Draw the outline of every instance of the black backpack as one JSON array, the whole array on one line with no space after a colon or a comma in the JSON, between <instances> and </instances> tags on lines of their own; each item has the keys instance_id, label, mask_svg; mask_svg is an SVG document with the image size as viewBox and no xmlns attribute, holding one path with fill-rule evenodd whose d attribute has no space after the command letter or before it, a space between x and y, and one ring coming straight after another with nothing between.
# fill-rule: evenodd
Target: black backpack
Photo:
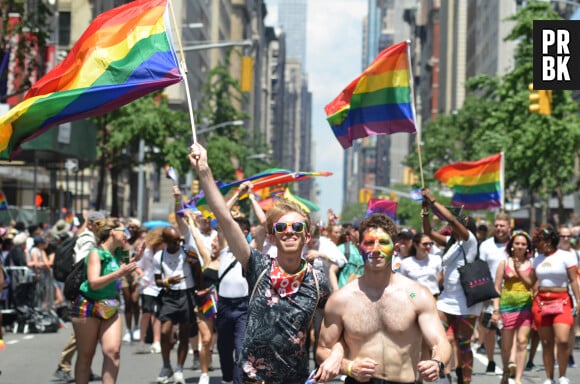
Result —
<instances>
[{"instance_id":1,"label":"black backpack","mask_svg":"<svg viewBox=\"0 0 580 384\"><path fill-rule=\"evenodd\" d=\"M56 248L55 253L54 261L52 269L54 279L60 282L64 282L72 270L75 263L75 250L74 250L77 239L76 235L66 239Z\"/></svg>"}]
</instances>

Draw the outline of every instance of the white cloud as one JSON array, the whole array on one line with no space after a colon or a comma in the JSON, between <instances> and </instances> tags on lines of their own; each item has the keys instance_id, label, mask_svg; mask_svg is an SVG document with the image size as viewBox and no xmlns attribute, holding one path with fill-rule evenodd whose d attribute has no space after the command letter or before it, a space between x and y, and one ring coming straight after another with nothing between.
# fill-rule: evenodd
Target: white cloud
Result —
<instances>
[{"instance_id":1,"label":"white cloud","mask_svg":"<svg viewBox=\"0 0 580 384\"><path fill-rule=\"evenodd\" d=\"M307 72L309 79L309 88L313 95L312 116L312 123L315 145L315 170L333 172L334 176L316 178L321 191L319 198L320 211L318 216L325 220L327 209L331 208L338 213L342 207L343 151L326 120L324 106L331 101L355 78L361 73L362 21L367 12L367 0L309 0L307 20ZM268 13L265 24L276 26L278 0L266 0Z\"/></svg>"}]
</instances>

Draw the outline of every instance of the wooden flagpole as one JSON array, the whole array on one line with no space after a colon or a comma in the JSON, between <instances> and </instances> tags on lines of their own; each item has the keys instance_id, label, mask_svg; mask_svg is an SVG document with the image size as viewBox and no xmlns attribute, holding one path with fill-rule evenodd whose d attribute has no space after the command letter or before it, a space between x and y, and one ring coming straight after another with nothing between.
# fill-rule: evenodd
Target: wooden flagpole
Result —
<instances>
[{"instance_id":1,"label":"wooden flagpole","mask_svg":"<svg viewBox=\"0 0 580 384\"><path fill-rule=\"evenodd\" d=\"M196 144L197 143L196 130L195 123L191 98L187 76L187 69L185 57L180 36L182 32L178 28L175 15L173 6L171 0L168 0L169 7L174 31L177 38L178 46L180 53L181 59L179 63L179 69L181 73L184 83L188 105L191 126L192 132L193 143Z\"/></svg>"}]
</instances>

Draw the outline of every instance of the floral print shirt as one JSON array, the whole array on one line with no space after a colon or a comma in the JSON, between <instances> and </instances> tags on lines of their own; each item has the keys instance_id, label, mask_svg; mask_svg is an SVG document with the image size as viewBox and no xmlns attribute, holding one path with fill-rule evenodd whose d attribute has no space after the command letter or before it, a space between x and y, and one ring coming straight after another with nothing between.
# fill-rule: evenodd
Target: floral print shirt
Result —
<instances>
[{"instance_id":1,"label":"floral print shirt","mask_svg":"<svg viewBox=\"0 0 580 384\"><path fill-rule=\"evenodd\" d=\"M247 326L240 363L245 374L252 379L278 384L300 381L304 382L309 374L309 356L305 346L308 333L316 308L323 308L331 292L327 277L320 271L308 264L306 274L297 293L282 298L273 288L269 273L272 268L272 258L252 248L248 265L244 272L251 292L257 284L253 297L249 304Z\"/></svg>"}]
</instances>

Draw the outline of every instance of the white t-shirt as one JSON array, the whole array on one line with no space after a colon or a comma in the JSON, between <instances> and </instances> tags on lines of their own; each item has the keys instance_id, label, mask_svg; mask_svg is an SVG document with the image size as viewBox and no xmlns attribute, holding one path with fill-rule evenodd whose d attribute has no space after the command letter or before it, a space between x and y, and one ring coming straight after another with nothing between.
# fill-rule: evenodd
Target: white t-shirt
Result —
<instances>
[{"instance_id":1,"label":"white t-shirt","mask_svg":"<svg viewBox=\"0 0 580 384\"><path fill-rule=\"evenodd\" d=\"M211 231L209 234L205 234L201 233L197 227L195 229L199 234L206 249L211 253L212 247L212 243L214 239L217 235L217 231L213 229ZM184 240L185 240L185 244L193 248L196 252L196 253L200 254L194 238L192 234L188 230L188 233ZM202 257L199 258L201 266L204 267L204 262Z\"/></svg>"},{"instance_id":2,"label":"white t-shirt","mask_svg":"<svg viewBox=\"0 0 580 384\"><path fill-rule=\"evenodd\" d=\"M477 247L478 245L476 237L468 230L469 236L467 240L455 242L442 257L442 264L444 271L444 287L437 303L437 309L443 312L454 315L478 315L480 314L483 303L479 303L467 308L465 295L460 280L460 276L458 268L465 264L463 255L468 262L473 262L477 255Z\"/></svg>"},{"instance_id":3,"label":"white t-shirt","mask_svg":"<svg viewBox=\"0 0 580 384\"><path fill-rule=\"evenodd\" d=\"M222 278L223 274L228 267L235 259L234 255L229 250L229 248L225 248L220 251L219 258L219 270L218 275L222 280L220 281L218 293L220 297L231 298L238 298L247 297L249 293L248 284L246 278L243 276L241 264L238 262L228 271L226 275Z\"/></svg>"},{"instance_id":4,"label":"white t-shirt","mask_svg":"<svg viewBox=\"0 0 580 384\"><path fill-rule=\"evenodd\" d=\"M137 262L137 266L143 271L143 275L141 280L142 294L152 296L157 296L162 289L156 285L154 275L154 254L151 248L147 247L144 252L142 258Z\"/></svg>"},{"instance_id":5,"label":"white t-shirt","mask_svg":"<svg viewBox=\"0 0 580 384\"><path fill-rule=\"evenodd\" d=\"M505 251L505 247L507 243L496 243L494 237L491 237L486 240L482 242L479 249L480 253L480 259L487 262L492 278L495 282L496 272L499 264L502 260L506 260L507 254Z\"/></svg>"},{"instance_id":6,"label":"white t-shirt","mask_svg":"<svg viewBox=\"0 0 580 384\"><path fill-rule=\"evenodd\" d=\"M428 254L426 258L421 260L416 258L415 256L410 256L402 260L399 272L400 273L416 281L429 289L433 295L439 294L440 292L437 276L442 270L442 266L441 257L434 255Z\"/></svg>"},{"instance_id":7,"label":"white t-shirt","mask_svg":"<svg viewBox=\"0 0 580 384\"><path fill-rule=\"evenodd\" d=\"M532 265L535 271L538 281L538 285L541 287L567 287L569 281L567 269L577 265L576 256L570 252L562 250L558 250L553 254L547 257L541 253L533 260Z\"/></svg>"},{"instance_id":8,"label":"white t-shirt","mask_svg":"<svg viewBox=\"0 0 580 384\"><path fill-rule=\"evenodd\" d=\"M321 236L319 239L319 244L318 251L325 256L328 260L321 258L320 257L314 260L313 265L314 266L322 269L327 277L329 275L329 271L331 263L337 265L340 269L345 265L347 261L345 256L335 244L327 237ZM306 245L303 251L303 255L307 254L308 249Z\"/></svg>"},{"instance_id":9,"label":"white t-shirt","mask_svg":"<svg viewBox=\"0 0 580 384\"><path fill-rule=\"evenodd\" d=\"M169 289L174 290L184 290L193 288L195 286L192 274L192 270L185 260L187 251L191 250L195 251L191 246L186 245L178 249L180 250L175 253L170 253L166 250L159 251L154 255L153 268L154 274L161 274L163 279L164 279L174 276L184 276L185 278L178 283L170 286ZM163 253L163 266L161 266L161 257Z\"/></svg>"}]
</instances>

